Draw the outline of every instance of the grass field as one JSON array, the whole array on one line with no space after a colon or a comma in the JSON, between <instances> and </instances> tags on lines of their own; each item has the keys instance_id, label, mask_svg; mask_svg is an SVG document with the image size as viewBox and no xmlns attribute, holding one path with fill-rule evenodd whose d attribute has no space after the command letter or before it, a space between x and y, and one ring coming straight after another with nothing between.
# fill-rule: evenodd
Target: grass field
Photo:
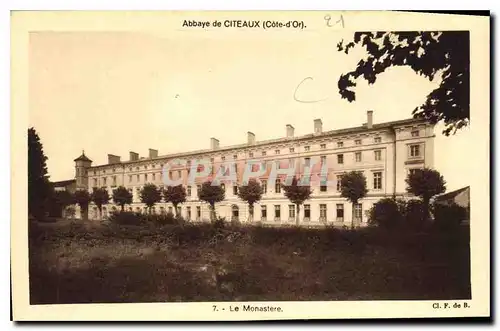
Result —
<instances>
[{"instance_id":1,"label":"grass field","mask_svg":"<svg viewBox=\"0 0 500 331\"><path fill-rule=\"evenodd\" d=\"M191 301L272 301L297 300L407 300L470 299L469 233L467 228L451 232L428 231L424 233L399 232L390 233L375 229L354 230L245 227L227 227L219 230L209 224L159 227L140 226L95 225L75 223L30 225L30 304L68 303L166 302Z\"/></svg>"}]
</instances>

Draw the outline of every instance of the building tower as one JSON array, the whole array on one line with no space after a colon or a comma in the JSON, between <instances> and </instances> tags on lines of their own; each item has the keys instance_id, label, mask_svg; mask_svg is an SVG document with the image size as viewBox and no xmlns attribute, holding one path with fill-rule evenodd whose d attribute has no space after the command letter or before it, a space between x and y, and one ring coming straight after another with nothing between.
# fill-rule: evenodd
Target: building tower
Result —
<instances>
[{"instance_id":1,"label":"building tower","mask_svg":"<svg viewBox=\"0 0 500 331\"><path fill-rule=\"evenodd\" d=\"M76 189L88 189L88 168L91 167L92 161L87 156L86 158L85 154L83 150L81 155L77 158L74 160L75 164L75 173L76 185Z\"/></svg>"}]
</instances>

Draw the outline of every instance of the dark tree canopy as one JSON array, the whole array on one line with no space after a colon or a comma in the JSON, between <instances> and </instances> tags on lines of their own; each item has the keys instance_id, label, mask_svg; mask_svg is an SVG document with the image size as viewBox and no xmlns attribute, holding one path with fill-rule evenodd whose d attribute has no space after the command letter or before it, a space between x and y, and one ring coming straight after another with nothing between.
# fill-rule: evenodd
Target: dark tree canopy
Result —
<instances>
[{"instance_id":1,"label":"dark tree canopy","mask_svg":"<svg viewBox=\"0 0 500 331\"><path fill-rule=\"evenodd\" d=\"M249 206L249 211L251 219L253 219L254 211L254 204L262 199L263 189L258 181L254 179L250 179L247 183L239 187L238 192L238 197L242 200L247 202Z\"/></svg>"},{"instance_id":2,"label":"dark tree canopy","mask_svg":"<svg viewBox=\"0 0 500 331\"><path fill-rule=\"evenodd\" d=\"M416 169L408 174L406 179L407 189L408 192L420 197L425 201L429 201L432 197L438 194L444 193L446 190L446 183L443 177L437 170L426 168L422 169Z\"/></svg>"},{"instance_id":3,"label":"dark tree canopy","mask_svg":"<svg viewBox=\"0 0 500 331\"><path fill-rule=\"evenodd\" d=\"M156 185L152 184L147 184L141 189L140 194L141 203L142 201L149 209L151 212L151 208L162 199L161 192Z\"/></svg>"},{"instance_id":4,"label":"dark tree canopy","mask_svg":"<svg viewBox=\"0 0 500 331\"><path fill-rule=\"evenodd\" d=\"M91 200L95 203L99 210L100 211L102 211L102 207L103 205L108 203L110 198L108 192L105 188L97 188L92 192L91 196Z\"/></svg>"},{"instance_id":5,"label":"dark tree canopy","mask_svg":"<svg viewBox=\"0 0 500 331\"><path fill-rule=\"evenodd\" d=\"M292 203L296 205L300 205L309 198L312 193L310 186L300 185L296 177L294 177L290 185L283 185L284 194Z\"/></svg>"},{"instance_id":6,"label":"dark tree canopy","mask_svg":"<svg viewBox=\"0 0 500 331\"><path fill-rule=\"evenodd\" d=\"M87 210L89 204L91 200L91 197L87 190L77 190L76 192L75 190L74 197L75 203L77 203L81 208L82 209Z\"/></svg>"},{"instance_id":7,"label":"dark tree canopy","mask_svg":"<svg viewBox=\"0 0 500 331\"><path fill-rule=\"evenodd\" d=\"M126 188L120 185L117 189L113 190L113 196L112 196L114 203L120 206L122 211L124 210L124 206L127 204L131 204L132 202L133 196L131 192Z\"/></svg>"},{"instance_id":8,"label":"dark tree canopy","mask_svg":"<svg viewBox=\"0 0 500 331\"><path fill-rule=\"evenodd\" d=\"M343 40L337 45L339 51L344 51L347 55L350 49L358 45L364 48L368 54L367 59L361 59L354 70L340 76L338 83L339 92L341 96L351 102L355 100L355 93L352 88L356 87L356 81L360 76L371 84L375 83L378 75L382 73L388 68L395 66L408 66L416 72L432 81L437 75L441 74L442 80L440 86L429 94L424 104L413 110L413 116L417 118L423 118L434 124L442 121L445 125L444 134L448 136L469 124L470 92L470 82L469 67L470 63L469 50L469 31L421 32L408 31L410 32L356 32L353 39L345 44Z\"/></svg>"},{"instance_id":9,"label":"dark tree canopy","mask_svg":"<svg viewBox=\"0 0 500 331\"><path fill-rule=\"evenodd\" d=\"M367 193L367 189L366 178L362 172L356 171L352 171L342 175L341 182L341 196L347 199L353 203L357 203L359 199L365 197Z\"/></svg>"},{"instance_id":10,"label":"dark tree canopy","mask_svg":"<svg viewBox=\"0 0 500 331\"><path fill-rule=\"evenodd\" d=\"M173 204L174 205L176 214L178 214L178 210L177 208L178 204L183 204L186 200L187 195L186 190L182 185L178 185L176 186L168 186L166 190L163 191L163 195L165 202L169 202Z\"/></svg>"},{"instance_id":11,"label":"dark tree canopy","mask_svg":"<svg viewBox=\"0 0 500 331\"><path fill-rule=\"evenodd\" d=\"M29 128L28 131L28 213L38 218L43 217L45 208L51 196L51 186L49 180L48 172L46 164L47 158L44 153L42 144L38 135L34 128Z\"/></svg>"},{"instance_id":12,"label":"dark tree canopy","mask_svg":"<svg viewBox=\"0 0 500 331\"><path fill-rule=\"evenodd\" d=\"M213 208L215 203L222 201L225 199L225 193L223 188L219 185L212 185L212 181L207 181L202 184L200 192L198 192L199 198L199 199L208 203L209 203L212 208Z\"/></svg>"}]
</instances>

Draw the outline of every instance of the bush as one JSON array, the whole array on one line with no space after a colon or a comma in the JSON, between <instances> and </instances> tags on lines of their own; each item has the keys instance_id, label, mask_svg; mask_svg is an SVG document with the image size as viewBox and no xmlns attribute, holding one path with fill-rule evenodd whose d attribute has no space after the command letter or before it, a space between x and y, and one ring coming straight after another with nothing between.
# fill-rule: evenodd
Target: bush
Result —
<instances>
[{"instance_id":1,"label":"bush","mask_svg":"<svg viewBox=\"0 0 500 331\"><path fill-rule=\"evenodd\" d=\"M425 207L422 201L417 199L414 199L407 202L406 207L406 211L405 216L406 220L406 224L413 229L422 229L426 224L426 218Z\"/></svg>"},{"instance_id":2,"label":"bush","mask_svg":"<svg viewBox=\"0 0 500 331\"><path fill-rule=\"evenodd\" d=\"M401 225L404 220L404 214L405 203L401 201L391 198L384 198L379 201L373 205L369 212L369 223L372 225L377 225L384 228L394 228Z\"/></svg>"},{"instance_id":3,"label":"bush","mask_svg":"<svg viewBox=\"0 0 500 331\"><path fill-rule=\"evenodd\" d=\"M449 205L433 204L433 212L435 221L435 225L439 228L446 229L455 228L459 226L467 217L467 209L456 204Z\"/></svg>"},{"instance_id":4,"label":"bush","mask_svg":"<svg viewBox=\"0 0 500 331\"><path fill-rule=\"evenodd\" d=\"M226 227L227 223L225 217L219 217L212 222L212 226L216 229L224 229Z\"/></svg>"},{"instance_id":5,"label":"bush","mask_svg":"<svg viewBox=\"0 0 500 331\"><path fill-rule=\"evenodd\" d=\"M184 224L185 220L180 216L176 216L172 213L166 213L168 214L164 214L158 215L159 214L146 215L146 219L150 222L156 225L177 225Z\"/></svg>"},{"instance_id":6,"label":"bush","mask_svg":"<svg viewBox=\"0 0 500 331\"><path fill-rule=\"evenodd\" d=\"M122 212L114 212L110 214L109 221L112 223L122 225L141 225L145 223L146 222L145 217L146 216L139 213L133 212L124 211Z\"/></svg>"}]
</instances>

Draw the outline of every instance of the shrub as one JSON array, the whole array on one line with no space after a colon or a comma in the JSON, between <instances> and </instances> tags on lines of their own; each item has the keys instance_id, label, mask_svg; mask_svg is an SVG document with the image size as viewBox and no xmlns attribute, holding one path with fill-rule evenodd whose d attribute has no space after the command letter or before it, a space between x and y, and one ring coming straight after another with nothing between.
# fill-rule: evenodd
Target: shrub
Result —
<instances>
[{"instance_id":1,"label":"shrub","mask_svg":"<svg viewBox=\"0 0 500 331\"><path fill-rule=\"evenodd\" d=\"M395 199L391 198L384 198L379 201L373 205L369 212L369 223L372 225L377 225L384 228L393 228L399 226L403 223L404 219L404 211L405 205L403 201L399 201Z\"/></svg>"},{"instance_id":2,"label":"shrub","mask_svg":"<svg viewBox=\"0 0 500 331\"><path fill-rule=\"evenodd\" d=\"M422 229L426 224L426 209L424 203L420 200L414 199L407 202L406 207L406 211L405 216L406 220L406 224L410 227L414 229Z\"/></svg>"},{"instance_id":3,"label":"shrub","mask_svg":"<svg viewBox=\"0 0 500 331\"><path fill-rule=\"evenodd\" d=\"M225 217L218 217L212 222L212 226L216 229L222 229L226 227L227 223Z\"/></svg>"},{"instance_id":4,"label":"shrub","mask_svg":"<svg viewBox=\"0 0 500 331\"><path fill-rule=\"evenodd\" d=\"M185 223L185 220L179 215L180 216L175 216L174 214L169 212L169 213L160 215L156 214L147 215L146 217L148 221L156 225L180 225Z\"/></svg>"},{"instance_id":5,"label":"shrub","mask_svg":"<svg viewBox=\"0 0 500 331\"><path fill-rule=\"evenodd\" d=\"M442 229L449 229L458 227L467 216L467 209L456 204L449 205L433 204L433 210L435 222L435 226Z\"/></svg>"},{"instance_id":6,"label":"shrub","mask_svg":"<svg viewBox=\"0 0 500 331\"><path fill-rule=\"evenodd\" d=\"M139 214L141 213L129 212L126 211L122 212L114 212L110 214L109 221L112 223L122 225L140 225L145 223L145 215Z\"/></svg>"}]
</instances>

